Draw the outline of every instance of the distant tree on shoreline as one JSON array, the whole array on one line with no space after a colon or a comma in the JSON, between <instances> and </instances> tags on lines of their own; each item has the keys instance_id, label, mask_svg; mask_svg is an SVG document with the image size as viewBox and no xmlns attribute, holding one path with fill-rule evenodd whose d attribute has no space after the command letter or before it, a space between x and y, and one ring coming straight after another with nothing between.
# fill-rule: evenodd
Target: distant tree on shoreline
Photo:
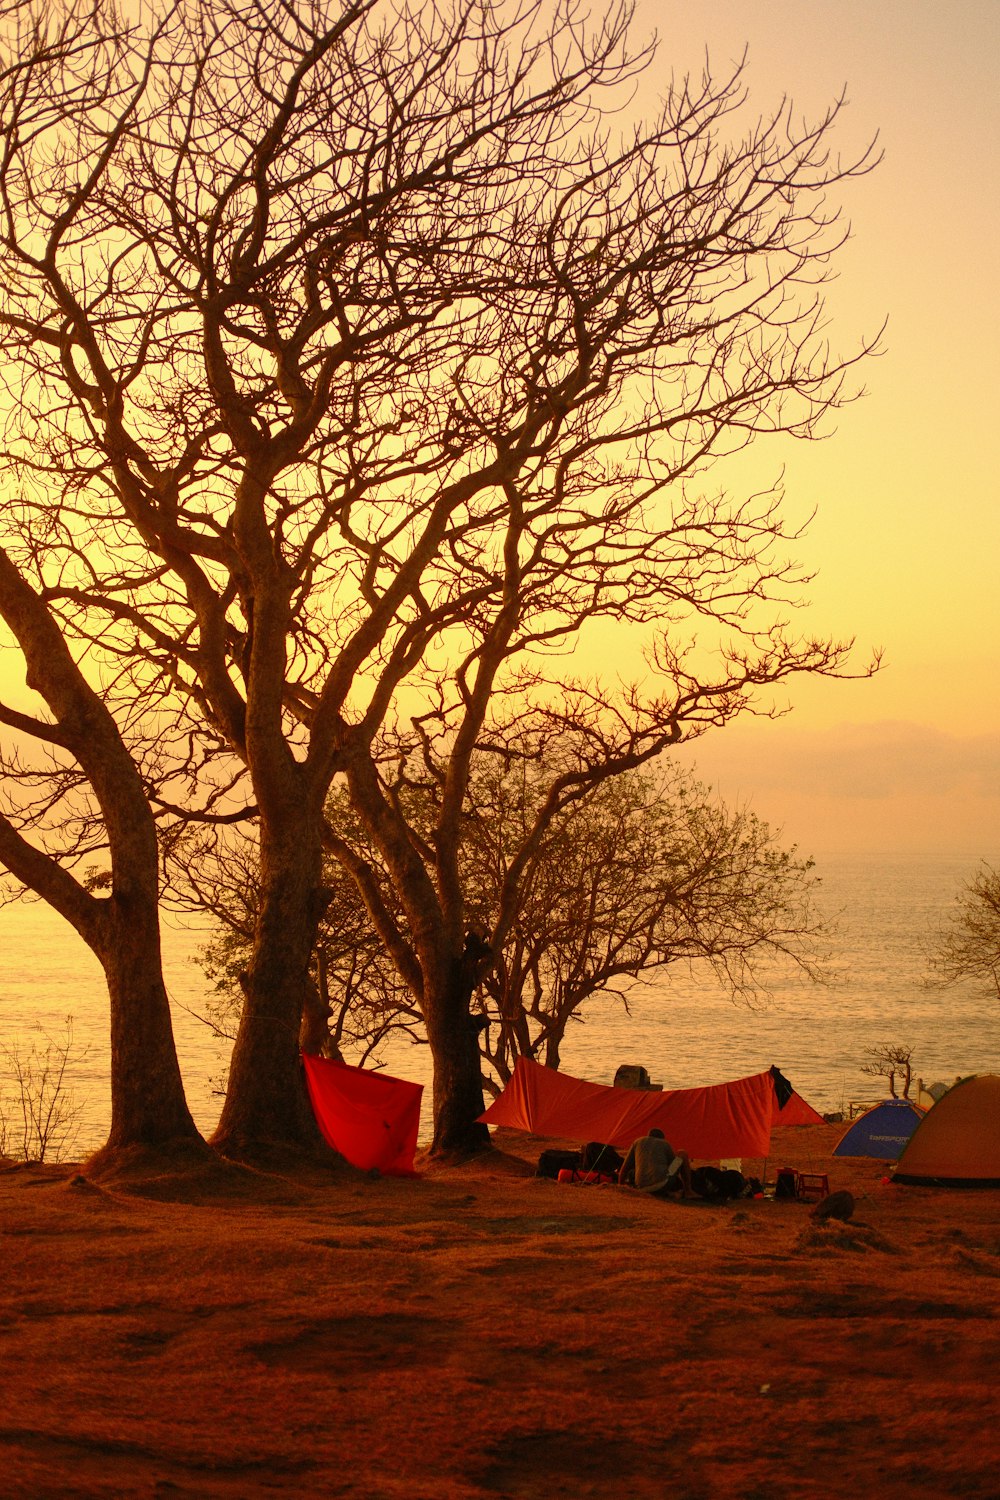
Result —
<instances>
[{"instance_id":1,"label":"distant tree on shoreline","mask_svg":"<svg viewBox=\"0 0 1000 1500\"><path fill-rule=\"evenodd\" d=\"M496 959L485 971L479 993L482 1011L491 1020L481 1044L500 1087L509 1080L518 1055L558 1068L566 1031L589 1001L627 993L623 981L664 972L679 963L704 962L734 997L746 999L767 989L766 969L772 961L791 963L819 978L823 927L812 906L811 863L780 847L770 829L747 811L728 809L692 779L664 765L605 781L551 822L521 868L507 924L482 924ZM543 763L494 777L483 819L470 835L470 907L481 906L485 916L504 909L506 873L518 858L517 825L529 829L551 781ZM474 869L491 873L475 880Z\"/></svg>"},{"instance_id":2,"label":"distant tree on shoreline","mask_svg":"<svg viewBox=\"0 0 1000 1500\"><path fill-rule=\"evenodd\" d=\"M877 1078L885 1078L892 1098L898 1097L896 1087L897 1076L902 1078L902 1099L908 1099L912 1080L913 1047L905 1044L880 1043L866 1049L867 1062L861 1066L861 1073Z\"/></svg>"},{"instance_id":3,"label":"distant tree on shoreline","mask_svg":"<svg viewBox=\"0 0 1000 1500\"><path fill-rule=\"evenodd\" d=\"M229 1085L214 1143L228 1155L318 1140L297 1065L311 954L329 896L322 870L324 848L348 871L425 1027L434 1058L434 1151L472 1150L487 1142L471 1006L486 967L462 887L461 850L474 756L507 757L518 736L560 745L560 765L537 812L539 837L598 785L748 711L773 712L773 689L795 674L846 675L850 643L795 634L788 620L809 582L790 555L798 536L774 490L734 498L706 485L705 469L766 434L808 439L857 391L854 371L874 342L839 357L830 346L821 291L846 232L830 192L875 164L872 152L845 164L832 152L839 102L808 124L784 104L744 125L741 69L673 81L651 122L622 125L616 113L654 49L631 42L628 4L593 18L579 0L396 6L380 0L199 0L122 21L102 0L4 7L0 349L12 373L2 455L20 490L2 503L9 550L128 727L159 822L258 819L260 894ZM592 620L634 627L643 644L608 682L570 675L567 658ZM392 888L387 903L360 847L324 815L337 776ZM414 778L437 787L433 826L411 820L407 788Z\"/></svg>"},{"instance_id":4,"label":"distant tree on shoreline","mask_svg":"<svg viewBox=\"0 0 1000 1500\"><path fill-rule=\"evenodd\" d=\"M948 985L967 980L984 985L1000 999L1000 871L984 861L975 875L965 883L956 900L956 908L928 954L932 984Z\"/></svg>"}]
</instances>

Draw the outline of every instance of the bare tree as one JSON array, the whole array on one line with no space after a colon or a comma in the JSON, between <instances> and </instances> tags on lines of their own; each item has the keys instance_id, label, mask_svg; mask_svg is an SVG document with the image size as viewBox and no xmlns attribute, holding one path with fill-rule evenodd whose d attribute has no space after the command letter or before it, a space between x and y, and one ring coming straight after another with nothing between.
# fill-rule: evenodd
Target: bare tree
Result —
<instances>
[{"instance_id":1,"label":"bare tree","mask_svg":"<svg viewBox=\"0 0 1000 1500\"><path fill-rule=\"evenodd\" d=\"M744 810L731 812L688 776L664 766L600 782L534 838L538 814L555 774L552 763L519 760L503 766L480 756L471 769L459 856L465 907L471 930L490 957L472 1003L486 1090L495 1096L510 1078L517 1058L523 1054L557 1069L567 1026L595 999L615 997L628 1006L626 981L681 962L709 964L735 998L751 1001L765 992L777 965L793 964L819 982L823 978L824 925L813 909L811 863L780 847L766 825ZM403 986L365 910L353 880L329 856L324 875L333 894L318 935L315 965L318 1022L303 1050L340 1052L344 1045L361 1062L378 1055L386 1039L404 1030L416 1042L424 1039L417 1001ZM218 982L210 1017L222 1034L233 1035L243 1000L238 978L246 966L253 938L258 863L253 852L214 845L191 859L188 834L179 852L185 875L174 882L189 909L214 915L219 927L205 954L207 973ZM403 912L374 848L340 793L331 800L330 821L364 858L404 942L408 940ZM426 835L440 815L432 790L409 789L407 818ZM511 899L508 874L517 865L511 914L499 919Z\"/></svg>"},{"instance_id":2,"label":"bare tree","mask_svg":"<svg viewBox=\"0 0 1000 1500\"><path fill-rule=\"evenodd\" d=\"M9 1107L0 1085L0 1157L30 1162L65 1160L75 1148L82 1105L75 1098L67 1075L71 1058L79 1062L86 1054L86 1049L74 1049L72 1019L67 1017L64 1039L58 1040L37 1027L39 1034L27 1046L21 1040L0 1048L0 1060L13 1084L16 1096Z\"/></svg>"},{"instance_id":3,"label":"bare tree","mask_svg":"<svg viewBox=\"0 0 1000 1500\"><path fill-rule=\"evenodd\" d=\"M323 903L322 839L358 881L376 927L422 1012L435 1061L435 1149L481 1143L479 1062L469 1015L472 994L488 960L468 924L458 861L472 754L501 753L528 704L539 734L563 737L566 768L549 790L540 829L592 786L736 715L791 673L842 673L846 646L794 637L783 618L802 590L777 494L735 500L703 490L702 469L766 432L805 437L846 397L854 356L834 356L823 324L822 279L844 234L827 192L873 162L839 163L830 143L839 104L813 125L798 125L785 105L738 135L741 77L687 79L669 89L659 119L619 133L601 117L602 101L618 106L652 49L630 47L627 6L591 24L577 0L420 6L194 0L122 31L101 4L71 11L104 61L53 60L31 7L11 7L3 156L0 327L18 375L6 457L32 485L32 503L17 514L18 560L40 559L49 606L115 670L111 687L148 715L150 743L174 781L159 790L165 816L260 817L261 895L227 1097L215 1141L228 1152L316 1138L297 1071L298 1030ZM648 627L650 684L569 683L549 665L591 619ZM405 917L403 934L360 852L322 820L327 791L340 771ZM416 763L440 786L439 817L426 842L407 819L404 789Z\"/></svg>"},{"instance_id":4,"label":"bare tree","mask_svg":"<svg viewBox=\"0 0 1000 1500\"><path fill-rule=\"evenodd\" d=\"M517 1056L527 1055L557 1069L568 1024L594 999L616 997L628 1007L626 981L680 964L708 964L736 1000L759 1001L779 966L793 965L819 982L823 974L824 925L812 906L811 862L779 847L771 830L746 810L730 811L690 778L664 767L651 773L634 772L597 785L586 798L552 821L521 870L514 914L501 944L493 932L509 867L519 862L520 842L529 835L552 778L534 764L489 781L473 779L474 820L466 862L470 907L485 917L498 958L484 976L479 996L492 1023L482 1043L497 1083L487 1083L493 1093L510 1079Z\"/></svg>"},{"instance_id":5,"label":"bare tree","mask_svg":"<svg viewBox=\"0 0 1000 1500\"><path fill-rule=\"evenodd\" d=\"M966 980L984 984L1000 998L1000 871L983 861L982 867L964 885L956 900L956 908L937 938L928 956L932 983L947 985Z\"/></svg>"},{"instance_id":6,"label":"bare tree","mask_svg":"<svg viewBox=\"0 0 1000 1500\"><path fill-rule=\"evenodd\" d=\"M161 968L158 899L158 854L154 819L138 772L111 714L87 682L39 593L21 576L0 547L0 615L23 652L27 682L43 699L52 716L44 721L0 703L0 722L29 745L39 741L50 754L44 767L26 765L22 754L4 758L10 805L0 812L0 862L26 887L37 893L73 925L103 965L110 997L112 1119L102 1159L127 1147L161 1147L169 1142L201 1142L185 1100ZM111 854L106 894L90 888L74 869L92 837ZM90 801L96 803L100 824L95 834ZM41 781L41 790L33 795L30 786Z\"/></svg>"},{"instance_id":7,"label":"bare tree","mask_svg":"<svg viewBox=\"0 0 1000 1500\"><path fill-rule=\"evenodd\" d=\"M897 1097L896 1084L897 1075L902 1077L902 1098L908 1100L912 1077L913 1046L901 1044L881 1043L866 1049L866 1055L870 1060L862 1066L861 1071L869 1076L886 1079L892 1099Z\"/></svg>"}]
</instances>

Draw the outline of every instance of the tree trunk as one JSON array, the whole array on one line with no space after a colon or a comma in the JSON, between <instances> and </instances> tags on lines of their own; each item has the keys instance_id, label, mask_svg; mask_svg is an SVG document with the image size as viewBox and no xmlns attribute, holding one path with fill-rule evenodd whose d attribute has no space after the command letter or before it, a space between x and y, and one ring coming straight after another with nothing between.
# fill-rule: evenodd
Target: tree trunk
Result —
<instances>
[{"instance_id":1,"label":"tree trunk","mask_svg":"<svg viewBox=\"0 0 1000 1500\"><path fill-rule=\"evenodd\" d=\"M323 904L318 818L311 820L302 812L278 831L262 827L262 884L261 905L250 968L243 980L245 1002L231 1061L228 1087L220 1121L211 1143L224 1154L239 1157L274 1147L313 1151L324 1147L309 1101L299 1057L299 1040L303 1009L310 984L309 965Z\"/></svg>"},{"instance_id":2,"label":"tree trunk","mask_svg":"<svg viewBox=\"0 0 1000 1500\"><path fill-rule=\"evenodd\" d=\"M27 684L43 697L57 721L56 741L73 754L89 781L103 817L111 863L111 896L98 899L52 856L28 842L6 819L0 817L0 855L8 869L70 921L102 963L110 993L112 1121L108 1142L91 1162L127 1147L157 1147L180 1140L204 1144L188 1110L175 1049L168 999L162 977L158 908L158 851L155 825L142 780L111 713L83 676L46 605L0 547L0 613L19 642L25 660ZM32 728L44 742L50 727L37 723Z\"/></svg>"},{"instance_id":3,"label":"tree trunk","mask_svg":"<svg viewBox=\"0 0 1000 1500\"><path fill-rule=\"evenodd\" d=\"M321 945L317 945L316 952L317 975L309 973L303 1007L299 1036L299 1048L302 1053L340 1061L344 1060L336 1039L330 1029L330 1020L332 1013L327 980L325 955Z\"/></svg>"},{"instance_id":4,"label":"tree trunk","mask_svg":"<svg viewBox=\"0 0 1000 1500\"><path fill-rule=\"evenodd\" d=\"M490 1146L489 1128L477 1119L485 1108L479 1047L479 1022L469 1013L473 987L466 962L459 960L440 964L440 974L424 975L423 1013L434 1065L433 1084L433 1136L430 1150L433 1155L466 1155L480 1152Z\"/></svg>"},{"instance_id":5,"label":"tree trunk","mask_svg":"<svg viewBox=\"0 0 1000 1500\"><path fill-rule=\"evenodd\" d=\"M168 999L162 976L158 916L155 906L111 896L108 909L107 938L98 954L105 971L110 997L111 1080L112 1111L111 1126L106 1146L93 1158L94 1162L117 1150L135 1146L160 1147L181 1141L201 1143L202 1138L188 1109L176 1053Z\"/></svg>"}]
</instances>

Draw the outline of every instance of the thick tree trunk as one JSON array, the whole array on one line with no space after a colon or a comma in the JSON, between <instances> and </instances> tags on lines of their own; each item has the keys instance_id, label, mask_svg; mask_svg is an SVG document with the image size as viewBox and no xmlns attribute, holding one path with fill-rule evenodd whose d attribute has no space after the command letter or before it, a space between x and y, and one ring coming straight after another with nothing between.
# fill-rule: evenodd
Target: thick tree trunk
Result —
<instances>
[{"instance_id":1,"label":"thick tree trunk","mask_svg":"<svg viewBox=\"0 0 1000 1500\"><path fill-rule=\"evenodd\" d=\"M162 976L157 908L141 901L124 902L112 895L108 908L107 939L100 954L110 992L110 1019L112 1120L108 1141L98 1156L136 1145L155 1148L182 1141L203 1141L187 1105L176 1052L168 999Z\"/></svg>"},{"instance_id":2,"label":"thick tree trunk","mask_svg":"<svg viewBox=\"0 0 1000 1500\"><path fill-rule=\"evenodd\" d=\"M322 908L319 822L301 815L277 831L262 828L262 886L260 914L250 967L243 981L245 1003L232 1056L227 1093L219 1124L211 1143L224 1154L241 1157L272 1148L323 1150L323 1143L308 1099L300 1062L299 1041L304 1003L311 983L309 965Z\"/></svg>"},{"instance_id":3,"label":"thick tree trunk","mask_svg":"<svg viewBox=\"0 0 1000 1500\"><path fill-rule=\"evenodd\" d=\"M174 1044L169 1005L162 977L158 916L158 851L155 825L142 781L111 713L83 676L45 604L0 548L0 612L24 652L27 683L44 698L55 718L55 725L34 724L33 729L43 742L50 735L73 754L87 776L103 816L111 865L111 896L98 899L53 857L33 845L4 818L0 818L0 858L24 884L38 893L74 926L102 962L110 992L112 1121L108 1142L97 1157L134 1147L160 1147L177 1140L204 1144L188 1110Z\"/></svg>"},{"instance_id":4,"label":"thick tree trunk","mask_svg":"<svg viewBox=\"0 0 1000 1500\"><path fill-rule=\"evenodd\" d=\"M423 1013L434 1065L433 1082L433 1136L430 1150L435 1155L466 1155L482 1151L490 1146L489 1128L477 1120L485 1108L479 1047L479 1024L469 1011L473 985L462 958L440 965L440 972L424 976Z\"/></svg>"}]
</instances>

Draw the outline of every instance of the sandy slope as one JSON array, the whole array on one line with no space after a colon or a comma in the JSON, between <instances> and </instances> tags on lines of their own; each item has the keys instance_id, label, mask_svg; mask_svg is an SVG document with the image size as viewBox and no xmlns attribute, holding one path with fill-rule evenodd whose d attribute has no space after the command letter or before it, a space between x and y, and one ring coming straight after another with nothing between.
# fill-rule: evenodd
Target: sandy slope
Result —
<instances>
[{"instance_id":1,"label":"sandy slope","mask_svg":"<svg viewBox=\"0 0 1000 1500\"><path fill-rule=\"evenodd\" d=\"M465 1500L481 1497L696 1497L997 1496L999 1445L1000 1191L963 1192L884 1185L880 1166L830 1159L839 1126L786 1131L781 1160L823 1172L858 1198L849 1224L816 1225L806 1204L759 1201L720 1207L659 1201L620 1188L566 1188L530 1175L542 1142L509 1134L494 1157L407 1181L368 1178L350 1170L300 1177L203 1169L90 1183L68 1168L0 1169L0 1496L335 1496Z\"/></svg>"}]
</instances>

